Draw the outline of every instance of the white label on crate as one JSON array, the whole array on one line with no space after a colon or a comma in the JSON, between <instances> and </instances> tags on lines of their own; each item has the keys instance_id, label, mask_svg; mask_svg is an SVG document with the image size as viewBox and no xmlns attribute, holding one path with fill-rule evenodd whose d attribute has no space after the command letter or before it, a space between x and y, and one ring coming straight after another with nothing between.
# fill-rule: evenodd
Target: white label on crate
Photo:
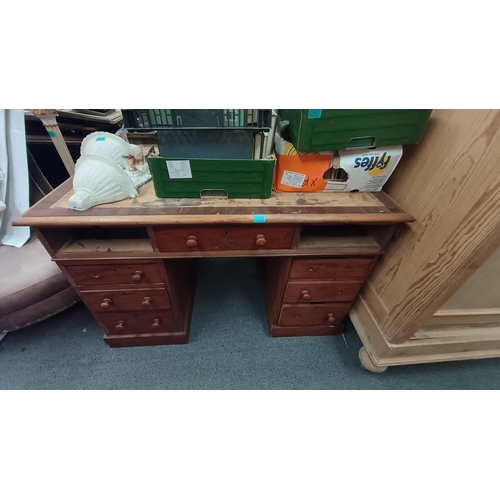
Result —
<instances>
[{"instance_id":1,"label":"white label on crate","mask_svg":"<svg viewBox=\"0 0 500 500\"><path fill-rule=\"evenodd\" d=\"M287 185L292 187L301 188L307 175L285 170L280 182L282 184Z\"/></svg>"},{"instance_id":2,"label":"white label on crate","mask_svg":"<svg viewBox=\"0 0 500 500\"><path fill-rule=\"evenodd\" d=\"M192 178L192 174L189 160L176 160L174 161L166 161L168 171L170 179Z\"/></svg>"}]
</instances>

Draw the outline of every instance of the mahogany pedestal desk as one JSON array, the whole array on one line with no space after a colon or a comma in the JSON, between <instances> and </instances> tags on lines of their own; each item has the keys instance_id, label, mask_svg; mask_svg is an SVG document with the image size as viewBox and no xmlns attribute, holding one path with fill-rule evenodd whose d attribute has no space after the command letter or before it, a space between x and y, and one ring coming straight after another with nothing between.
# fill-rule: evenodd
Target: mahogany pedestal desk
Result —
<instances>
[{"instance_id":1,"label":"mahogany pedestal desk","mask_svg":"<svg viewBox=\"0 0 500 500\"><path fill-rule=\"evenodd\" d=\"M139 198L98 206L79 213L68 208L68 199L72 193L72 178L67 180L16 220L13 224L31 226L44 246L103 328L105 342L113 347L188 343L195 284L193 259L203 257L259 257L264 259L268 324L271 336L331 335L343 332L343 321L377 259L384 251L397 225L415 220L384 193L274 193L270 199L157 199L151 182L140 188Z\"/></svg>"}]
</instances>

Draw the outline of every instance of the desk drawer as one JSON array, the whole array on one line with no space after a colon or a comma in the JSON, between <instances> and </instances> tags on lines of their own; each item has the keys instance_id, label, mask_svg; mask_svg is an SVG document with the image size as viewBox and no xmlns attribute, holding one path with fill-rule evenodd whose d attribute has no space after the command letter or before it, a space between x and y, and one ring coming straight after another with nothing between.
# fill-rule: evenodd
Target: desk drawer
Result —
<instances>
[{"instance_id":1,"label":"desk drawer","mask_svg":"<svg viewBox=\"0 0 500 500\"><path fill-rule=\"evenodd\" d=\"M311 259L295 258L292 264L289 279L325 279L348 280L363 280L368 272L373 262L373 258L342 258L320 259Z\"/></svg>"},{"instance_id":2,"label":"desk drawer","mask_svg":"<svg viewBox=\"0 0 500 500\"><path fill-rule=\"evenodd\" d=\"M109 335L157 333L173 332L183 330L179 326L171 310L160 310L156 311L115 312L103 313L96 313L95 316L104 327Z\"/></svg>"},{"instance_id":3,"label":"desk drawer","mask_svg":"<svg viewBox=\"0 0 500 500\"><path fill-rule=\"evenodd\" d=\"M147 310L170 309L171 305L166 291L162 289L146 289L124 290L94 291L82 291L81 294L83 300L90 309L95 312L118 311L132 311Z\"/></svg>"},{"instance_id":4,"label":"desk drawer","mask_svg":"<svg viewBox=\"0 0 500 500\"><path fill-rule=\"evenodd\" d=\"M331 303L327 304L283 304L279 321L279 326L309 326L334 325L341 324L350 307L350 303Z\"/></svg>"},{"instance_id":5,"label":"desk drawer","mask_svg":"<svg viewBox=\"0 0 500 500\"><path fill-rule=\"evenodd\" d=\"M350 302L355 299L364 282L362 281L336 281L316 280L318 281L306 280L301 281L297 280L288 282L284 298L284 302L289 303L293 303L334 302Z\"/></svg>"},{"instance_id":6,"label":"desk drawer","mask_svg":"<svg viewBox=\"0 0 500 500\"><path fill-rule=\"evenodd\" d=\"M134 264L126 264L114 263L83 265L68 265L66 268L78 286L118 285L123 284L137 285L157 283L163 283L158 263L142 263L139 261Z\"/></svg>"},{"instance_id":7,"label":"desk drawer","mask_svg":"<svg viewBox=\"0 0 500 500\"><path fill-rule=\"evenodd\" d=\"M256 225L230 226L226 225L202 226L185 226L159 227L154 230L159 252L181 252L240 250L278 249L291 249L295 230L294 226L262 225Z\"/></svg>"}]
</instances>

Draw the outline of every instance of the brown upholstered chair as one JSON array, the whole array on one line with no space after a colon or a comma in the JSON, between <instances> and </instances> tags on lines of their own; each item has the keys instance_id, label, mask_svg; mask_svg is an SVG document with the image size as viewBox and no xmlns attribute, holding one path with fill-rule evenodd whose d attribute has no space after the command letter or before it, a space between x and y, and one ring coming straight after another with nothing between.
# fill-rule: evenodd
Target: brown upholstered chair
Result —
<instances>
[{"instance_id":1,"label":"brown upholstered chair","mask_svg":"<svg viewBox=\"0 0 500 500\"><path fill-rule=\"evenodd\" d=\"M0 275L0 333L5 333L24 327L42 320L67 308L80 300L78 296L36 237L32 237L23 247L19 248L4 245L0 246L0 267L2 271Z\"/></svg>"},{"instance_id":2,"label":"brown upholstered chair","mask_svg":"<svg viewBox=\"0 0 500 500\"><path fill-rule=\"evenodd\" d=\"M31 239L23 246L19 248L0 244L0 334L14 331L47 318L67 308L80 300L78 294L74 291L65 277L36 237L32 235ZM31 205L53 190L28 150L28 161L30 177L30 191Z\"/></svg>"}]
</instances>

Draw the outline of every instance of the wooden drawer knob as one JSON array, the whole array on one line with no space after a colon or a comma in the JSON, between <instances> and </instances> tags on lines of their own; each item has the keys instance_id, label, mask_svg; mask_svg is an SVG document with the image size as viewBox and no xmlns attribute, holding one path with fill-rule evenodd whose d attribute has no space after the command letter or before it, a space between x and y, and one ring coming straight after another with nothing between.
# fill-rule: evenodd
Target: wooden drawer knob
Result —
<instances>
[{"instance_id":1,"label":"wooden drawer knob","mask_svg":"<svg viewBox=\"0 0 500 500\"><path fill-rule=\"evenodd\" d=\"M152 326L153 329L156 329L160 327L160 319L154 319Z\"/></svg>"},{"instance_id":2,"label":"wooden drawer knob","mask_svg":"<svg viewBox=\"0 0 500 500\"><path fill-rule=\"evenodd\" d=\"M101 303L100 306L102 309L109 309L112 303L112 300L107 298L104 298Z\"/></svg>"},{"instance_id":3,"label":"wooden drawer knob","mask_svg":"<svg viewBox=\"0 0 500 500\"><path fill-rule=\"evenodd\" d=\"M265 246L267 243L267 241L264 235L262 234L260 234L255 237L255 241L256 245L261 246Z\"/></svg>"},{"instance_id":4,"label":"wooden drawer knob","mask_svg":"<svg viewBox=\"0 0 500 500\"><path fill-rule=\"evenodd\" d=\"M144 297L143 301L142 302L142 307L145 308L149 308L151 306L153 301L152 300L150 297Z\"/></svg>"},{"instance_id":5,"label":"wooden drawer knob","mask_svg":"<svg viewBox=\"0 0 500 500\"><path fill-rule=\"evenodd\" d=\"M142 271L135 271L132 277L132 280L135 282L140 282L143 280L144 274Z\"/></svg>"},{"instance_id":6,"label":"wooden drawer knob","mask_svg":"<svg viewBox=\"0 0 500 500\"><path fill-rule=\"evenodd\" d=\"M124 327L125 321L121 320L120 319L115 327L116 332L117 331L120 332L124 330Z\"/></svg>"},{"instance_id":7,"label":"wooden drawer knob","mask_svg":"<svg viewBox=\"0 0 500 500\"><path fill-rule=\"evenodd\" d=\"M333 324L335 321L335 317L333 313L329 313L327 316L327 321L331 324Z\"/></svg>"},{"instance_id":8,"label":"wooden drawer knob","mask_svg":"<svg viewBox=\"0 0 500 500\"><path fill-rule=\"evenodd\" d=\"M195 236L189 236L187 239L186 243L186 247L191 248L196 248L198 244L198 238Z\"/></svg>"},{"instance_id":9,"label":"wooden drawer knob","mask_svg":"<svg viewBox=\"0 0 500 500\"><path fill-rule=\"evenodd\" d=\"M301 292L301 295L302 299L307 301L311 299L311 297L309 291L305 290Z\"/></svg>"}]
</instances>

